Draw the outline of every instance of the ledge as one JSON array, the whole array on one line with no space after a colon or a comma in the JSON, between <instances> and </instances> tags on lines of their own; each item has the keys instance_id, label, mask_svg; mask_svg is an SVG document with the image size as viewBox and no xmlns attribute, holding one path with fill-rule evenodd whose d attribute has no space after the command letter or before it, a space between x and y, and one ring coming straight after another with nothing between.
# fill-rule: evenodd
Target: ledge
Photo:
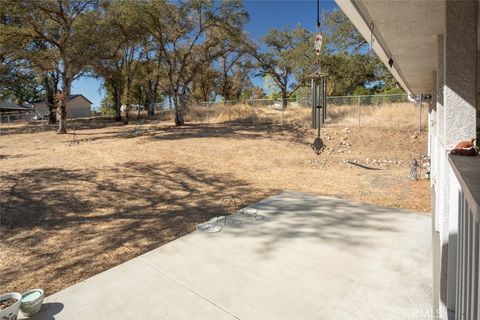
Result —
<instances>
[{"instance_id":1,"label":"ledge","mask_svg":"<svg viewBox=\"0 0 480 320\"><path fill-rule=\"evenodd\" d=\"M455 174L464 193L466 201L469 203L469 206L477 222L480 223L480 156L473 157L453 155L449 155L449 161Z\"/></svg>"}]
</instances>

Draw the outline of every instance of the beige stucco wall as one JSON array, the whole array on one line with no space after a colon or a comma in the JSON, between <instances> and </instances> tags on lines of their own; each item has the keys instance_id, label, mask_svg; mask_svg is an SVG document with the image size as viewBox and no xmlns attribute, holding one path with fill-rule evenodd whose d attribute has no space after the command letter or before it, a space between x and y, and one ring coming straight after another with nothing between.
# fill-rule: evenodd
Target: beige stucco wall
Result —
<instances>
[{"instance_id":1,"label":"beige stucco wall","mask_svg":"<svg viewBox=\"0 0 480 320\"><path fill-rule=\"evenodd\" d=\"M91 117L91 104L86 99L81 96L78 96L68 102L67 111L67 118L74 118ZM44 101L39 103L34 103L34 107L37 112L41 114L48 112L48 106Z\"/></svg>"}]
</instances>

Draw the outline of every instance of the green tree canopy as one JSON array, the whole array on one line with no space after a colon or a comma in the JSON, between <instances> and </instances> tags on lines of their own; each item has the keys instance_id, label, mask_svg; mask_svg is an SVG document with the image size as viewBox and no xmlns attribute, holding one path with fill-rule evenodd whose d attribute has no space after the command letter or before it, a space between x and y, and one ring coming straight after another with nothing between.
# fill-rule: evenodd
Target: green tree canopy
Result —
<instances>
[{"instance_id":1,"label":"green tree canopy","mask_svg":"<svg viewBox=\"0 0 480 320\"><path fill-rule=\"evenodd\" d=\"M2 22L0 26L0 44L2 48L11 48L16 59L24 59L34 62L42 61L41 69L52 70L59 68L62 91L58 98L59 127L57 133L66 133L66 112L70 94L72 81L80 74L98 52L97 48L101 36L97 32L97 23L99 19L98 0L48 0L40 1L30 0L20 1L0 0L0 6L2 10Z\"/></svg>"},{"instance_id":2,"label":"green tree canopy","mask_svg":"<svg viewBox=\"0 0 480 320\"><path fill-rule=\"evenodd\" d=\"M310 41L312 36L310 32L298 25L295 29L289 30L288 28L280 29L272 29L263 37L263 42L267 50L265 53L257 53L256 55L259 71L259 75L270 77L279 89L283 102L283 107L287 106L287 99L297 90L301 87L307 85L313 64L315 60L314 51Z\"/></svg>"}]
</instances>

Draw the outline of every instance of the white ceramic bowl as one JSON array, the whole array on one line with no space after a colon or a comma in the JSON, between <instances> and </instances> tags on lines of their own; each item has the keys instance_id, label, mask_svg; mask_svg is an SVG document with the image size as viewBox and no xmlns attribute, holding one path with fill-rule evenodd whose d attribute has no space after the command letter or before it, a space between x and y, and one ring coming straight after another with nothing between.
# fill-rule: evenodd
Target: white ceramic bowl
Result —
<instances>
[{"instance_id":1,"label":"white ceramic bowl","mask_svg":"<svg viewBox=\"0 0 480 320\"><path fill-rule=\"evenodd\" d=\"M44 291L41 289L33 289L23 293L21 301L20 309L25 316L29 317L39 312L42 306L44 298Z\"/></svg>"},{"instance_id":2,"label":"white ceramic bowl","mask_svg":"<svg viewBox=\"0 0 480 320\"><path fill-rule=\"evenodd\" d=\"M17 319L20 305L21 303L21 294L16 292L14 292L10 293L4 294L0 296L0 301L6 300L12 298L17 299L17 302L7 308L0 310L0 319L15 320Z\"/></svg>"},{"instance_id":3,"label":"white ceramic bowl","mask_svg":"<svg viewBox=\"0 0 480 320\"><path fill-rule=\"evenodd\" d=\"M244 208L244 214L249 215L256 215L258 211L256 210L258 209L252 208Z\"/></svg>"}]
</instances>

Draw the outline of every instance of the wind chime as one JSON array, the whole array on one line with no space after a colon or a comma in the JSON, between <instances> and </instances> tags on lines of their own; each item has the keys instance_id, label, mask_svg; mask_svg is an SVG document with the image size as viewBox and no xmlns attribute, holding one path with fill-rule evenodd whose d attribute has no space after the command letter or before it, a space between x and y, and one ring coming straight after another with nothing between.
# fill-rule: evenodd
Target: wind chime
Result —
<instances>
[{"instance_id":1,"label":"wind chime","mask_svg":"<svg viewBox=\"0 0 480 320\"><path fill-rule=\"evenodd\" d=\"M316 155L319 155L326 148L321 138L321 127L324 123L326 118L327 96L327 74L321 71L321 62L319 62L318 70L311 75L311 95L312 117L312 128L317 129L317 136L311 146ZM319 0L317 0L317 33L315 36L314 45L317 57L321 55L322 37L320 30L320 21Z\"/></svg>"}]
</instances>

